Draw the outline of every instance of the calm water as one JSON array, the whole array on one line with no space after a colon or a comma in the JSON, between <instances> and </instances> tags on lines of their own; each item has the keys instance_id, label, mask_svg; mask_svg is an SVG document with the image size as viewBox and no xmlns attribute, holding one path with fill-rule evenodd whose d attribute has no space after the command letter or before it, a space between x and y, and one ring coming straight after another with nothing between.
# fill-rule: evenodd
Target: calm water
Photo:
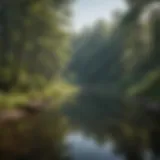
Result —
<instances>
[{"instance_id":1,"label":"calm water","mask_svg":"<svg viewBox=\"0 0 160 160\"><path fill-rule=\"evenodd\" d=\"M108 132L106 126L118 126L123 118L123 108L120 103L118 98L110 98L106 99L106 97L92 92L84 91L79 97L72 107L66 107L64 113L69 117L71 125L72 126L81 130L76 132L72 132L66 136L66 142L69 146L69 152L71 156L71 160L125 160L125 156L121 155L114 154L113 150L115 146L119 146L121 150L121 146L117 145L110 141L105 142L103 139L103 136L107 136ZM151 152L147 150L145 153L139 154L141 158L142 154L144 155L144 160L151 160L152 158ZM132 155L136 155L135 150L123 148L122 147L123 153ZM120 135L119 130L115 130L114 132L116 136L121 138ZM99 144L96 138L90 135L96 135L100 141L103 141L103 144ZM126 144L123 145L129 147L126 139ZM138 158L135 160L139 160ZM122 140L123 142L123 137ZM125 139L124 142L125 144Z\"/></svg>"},{"instance_id":2,"label":"calm water","mask_svg":"<svg viewBox=\"0 0 160 160\"><path fill-rule=\"evenodd\" d=\"M125 157L122 155L116 155L113 153L114 145L111 141L109 141L103 144L98 144L92 137L88 137L83 134L84 133L78 132L73 132L66 136L66 143L69 147L69 155L71 155L71 159L74 160L125 160ZM151 152L150 151L146 151L144 154L144 160L151 160L152 158Z\"/></svg>"},{"instance_id":3,"label":"calm water","mask_svg":"<svg viewBox=\"0 0 160 160\"><path fill-rule=\"evenodd\" d=\"M111 142L106 143L102 145L98 144L93 138L89 137L86 136L79 132L75 132L70 134L66 137L66 141L69 146L69 151L72 159L75 160L124 160L124 158L119 156L117 156L113 153L112 148L113 150L113 143Z\"/></svg>"}]
</instances>

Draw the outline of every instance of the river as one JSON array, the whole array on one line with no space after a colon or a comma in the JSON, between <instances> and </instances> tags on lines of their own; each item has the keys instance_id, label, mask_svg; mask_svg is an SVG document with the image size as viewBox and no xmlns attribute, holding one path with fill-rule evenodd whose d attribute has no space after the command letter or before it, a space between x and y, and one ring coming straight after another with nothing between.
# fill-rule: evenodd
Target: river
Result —
<instances>
[{"instance_id":1,"label":"river","mask_svg":"<svg viewBox=\"0 0 160 160\"><path fill-rule=\"evenodd\" d=\"M67 137L66 135L66 142L69 146L69 150L71 157L72 160L124 160L124 157L122 156L117 156L113 153L112 148L113 150L113 144L112 142L108 142L103 144L98 144L93 138L85 136L83 133L79 132L72 132L74 133L70 133Z\"/></svg>"}]
</instances>

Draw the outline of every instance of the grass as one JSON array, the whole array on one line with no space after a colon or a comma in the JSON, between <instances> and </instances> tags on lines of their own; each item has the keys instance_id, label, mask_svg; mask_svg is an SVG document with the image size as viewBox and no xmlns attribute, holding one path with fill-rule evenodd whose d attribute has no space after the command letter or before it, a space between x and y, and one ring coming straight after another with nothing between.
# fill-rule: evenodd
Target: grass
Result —
<instances>
[{"instance_id":1,"label":"grass","mask_svg":"<svg viewBox=\"0 0 160 160\"><path fill-rule=\"evenodd\" d=\"M40 90L32 90L28 93L12 92L6 94L2 93L0 93L0 109L5 109L7 108L12 109L20 105L26 104L29 100L42 100L42 101L49 98L50 99L53 106L58 106L62 103L63 103L67 100L72 99L70 98L78 92L78 88L76 86L72 86L72 85L60 79L58 79L48 84L47 84L45 88Z\"/></svg>"}]
</instances>

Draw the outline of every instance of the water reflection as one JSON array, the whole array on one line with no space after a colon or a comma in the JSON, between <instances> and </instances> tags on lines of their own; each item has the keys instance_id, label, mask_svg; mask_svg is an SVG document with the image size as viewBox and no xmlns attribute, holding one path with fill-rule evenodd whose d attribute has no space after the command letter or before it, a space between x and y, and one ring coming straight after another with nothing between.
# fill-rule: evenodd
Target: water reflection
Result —
<instances>
[{"instance_id":1,"label":"water reflection","mask_svg":"<svg viewBox=\"0 0 160 160\"><path fill-rule=\"evenodd\" d=\"M73 159L77 160L84 159L103 159L115 159L122 160L120 159L133 160L153 160L153 158L150 149L150 147L154 153L154 147L159 150L155 144L155 137L153 141L152 139L155 135L151 136L151 133L148 121L146 117L146 113L142 110L138 110L133 112L130 108L128 111L129 104L128 106L125 105L120 97L113 96L107 97L105 93L101 94L97 91L83 90L77 98L75 103L67 105L63 108L65 114L68 117L71 127L76 129L81 130L81 132L72 134L68 136L68 142L70 145L70 153ZM112 143L107 139L111 139L115 142ZM153 142L153 146L149 145ZM157 130L157 136L159 133ZM100 146L99 141L101 144Z\"/></svg>"},{"instance_id":2,"label":"water reflection","mask_svg":"<svg viewBox=\"0 0 160 160\"><path fill-rule=\"evenodd\" d=\"M122 156L116 156L113 152L113 148L114 146L112 142L108 141L108 142L103 144L103 145L98 144L92 137L88 137L83 134L84 133L78 132L73 132L66 137L66 141L69 145L69 150L71 157L72 160L124 160L124 157Z\"/></svg>"}]
</instances>

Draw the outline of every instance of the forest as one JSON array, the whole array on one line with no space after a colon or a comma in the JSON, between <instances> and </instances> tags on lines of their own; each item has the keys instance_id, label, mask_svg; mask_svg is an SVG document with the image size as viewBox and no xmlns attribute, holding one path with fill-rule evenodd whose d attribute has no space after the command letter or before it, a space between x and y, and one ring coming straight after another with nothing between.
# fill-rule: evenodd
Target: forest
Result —
<instances>
[{"instance_id":1,"label":"forest","mask_svg":"<svg viewBox=\"0 0 160 160\"><path fill-rule=\"evenodd\" d=\"M116 143L115 154L123 154L127 160L144 160L142 153L149 148L153 153L153 160L160 158L160 81L160 67L159 63L160 55L160 9L159 0L126 0L129 9L125 12L117 10L113 11L112 23L103 19L99 19L90 26L86 26L79 32L73 32L72 27L73 7L74 1L70 0L0 0L0 98L0 159L5 160L31 160L35 159L46 160L72 160L64 143L65 135L72 130L81 129L85 134L93 136L99 143L103 143L109 139L111 139Z\"/></svg>"}]
</instances>

